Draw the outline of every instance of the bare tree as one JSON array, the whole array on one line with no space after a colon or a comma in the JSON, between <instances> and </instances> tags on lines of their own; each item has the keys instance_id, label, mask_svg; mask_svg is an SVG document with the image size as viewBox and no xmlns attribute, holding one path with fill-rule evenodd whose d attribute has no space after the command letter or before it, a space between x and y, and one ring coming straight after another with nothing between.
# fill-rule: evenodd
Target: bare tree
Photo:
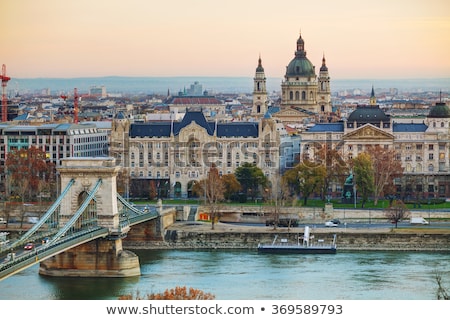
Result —
<instances>
[{"instance_id":1,"label":"bare tree","mask_svg":"<svg viewBox=\"0 0 450 320\"><path fill-rule=\"evenodd\" d=\"M222 205L221 203L224 199L225 186L223 181L216 167L212 166L209 171L206 179L200 181L194 185L193 190L199 197L203 196L208 207L213 231L214 229L215 221L219 218L220 214L220 208Z\"/></svg>"},{"instance_id":2,"label":"bare tree","mask_svg":"<svg viewBox=\"0 0 450 320\"><path fill-rule=\"evenodd\" d=\"M395 224L396 229L398 226L398 222L409 217L409 210L404 203L400 200L394 200L391 206L387 208L384 210L386 218L387 217L392 223L396 223Z\"/></svg>"},{"instance_id":3,"label":"bare tree","mask_svg":"<svg viewBox=\"0 0 450 320\"><path fill-rule=\"evenodd\" d=\"M400 161L396 160L396 154L395 150L389 149L384 148L379 145L369 146L367 151L371 156L373 164L374 172L374 186L373 190L374 198L374 204L376 205L380 196L384 193L394 189L394 179L402 176L403 172Z\"/></svg>"},{"instance_id":4,"label":"bare tree","mask_svg":"<svg viewBox=\"0 0 450 320\"><path fill-rule=\"evenodd\" d=\"M437 293L436 295L438 300L450 300L450 295L447 291L443 286L442 283L442 279L440 273L439 274L436 270L435 274L435 278L438 286Z\"/></svg>"}]
</instances>

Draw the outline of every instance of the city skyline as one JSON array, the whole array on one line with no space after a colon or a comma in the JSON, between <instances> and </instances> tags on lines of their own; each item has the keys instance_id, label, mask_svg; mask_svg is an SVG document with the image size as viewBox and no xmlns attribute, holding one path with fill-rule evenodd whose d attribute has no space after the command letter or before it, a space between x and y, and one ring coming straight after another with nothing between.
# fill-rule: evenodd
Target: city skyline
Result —
<instances>
[{"instance_id":1,"label":"city skyline","mask_svg":"<svg viewBox=\"0 0 450 320\"><path fill-rule=\"evenodd\" d=\"M5 0L0 6L4 18L0 22L3 32L1 63L7 65L7 74L13 78L131 76L253 76L260 55L267 77L283 77L287 65L294 55L296 41L301 33L304 40L308 59L319 69L324 54L332 79L356 79L441 78L450 76L450 40L450 5L446 0L414 1L399 0L394 2L383 0L365 5L356 0L308 2L286 0L279 4L264 0L239 2L235 0L222 3L200 0L189 1L171 0L160 3L139 0L98 2L82 0L76 2L52 0L35 1L21 0Z\"/></svg>"}]
</instances>

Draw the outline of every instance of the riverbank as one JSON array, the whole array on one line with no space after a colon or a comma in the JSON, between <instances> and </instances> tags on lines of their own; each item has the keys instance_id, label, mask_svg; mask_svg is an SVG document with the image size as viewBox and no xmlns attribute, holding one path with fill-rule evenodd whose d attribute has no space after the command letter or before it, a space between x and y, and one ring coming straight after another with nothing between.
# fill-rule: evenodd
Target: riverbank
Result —
<instances>
[{"instance_id":1,"label":"riverbank","mask_svg":"<svg viewBox=\"0 0 450 320\"><path fill-rule=\"evenodd\" d=\"M229 249L239 249L256 250L259 243L271 243L276 234L295 242L299 234L303 234L304 229L300 227L296 228L280 228L253 226L247 226L236 224L216 223L213 231L209 222L176 222L165 230L164 241L127 241L125 238L123 244L126 249ZM315 241L329 241L336 233L338 250L358 250L421 251L450 252L450 229L404 228L370 228L365 229L312 227L312 231Z\"/></svg>"}]
</instances>

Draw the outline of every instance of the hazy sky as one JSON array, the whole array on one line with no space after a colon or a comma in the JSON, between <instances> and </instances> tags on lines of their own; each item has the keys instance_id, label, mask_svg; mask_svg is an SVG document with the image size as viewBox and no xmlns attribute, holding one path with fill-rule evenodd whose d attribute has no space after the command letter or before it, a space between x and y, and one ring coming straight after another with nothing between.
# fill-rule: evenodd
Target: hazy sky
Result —
<instances>
[{"instance_id":1,"label":"hazy sky","mask_svg":"<svg viewBox=\"0 0 450 320\"><path fill-rule=\"evenodd\" d=\"M369 79L450 77L450 0L278 0L228 0L224 1L202 0L0 0L1 27L0 64L6 64L8 75L15 78L109 76L238 76L253 77L260 54L267 77L283 77L287 65L294 56L296 42L301 31L308 57L318 71L324 53L332 79L361 78Z\"/></svg>"}]
</instances>

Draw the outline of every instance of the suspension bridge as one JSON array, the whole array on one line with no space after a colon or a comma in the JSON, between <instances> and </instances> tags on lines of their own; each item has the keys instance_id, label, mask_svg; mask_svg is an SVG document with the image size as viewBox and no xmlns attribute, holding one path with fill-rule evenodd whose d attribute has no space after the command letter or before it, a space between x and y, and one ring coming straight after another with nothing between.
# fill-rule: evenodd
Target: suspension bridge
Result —
<instances>
[{"instance_id":1,"label":"suspension bridge","mask_svg":"<svg viewBox=\"0 0 450 320\"><path fill-rule=\"evenodd\" d=\"M47 275L60 276L78 276L123 277L140 275L139 258L133 253L122 249L122 239L126 237L131 227L138 224L160 218L162 211L154 207L137 208L117 193L116 188L116 177L120 167L114 165L115 159L102 157L100 158L71 158L63 159L62 166L58 169L61 179L61 185L64 189L56 200L36 224L21 236L0 249L0 257L6 257L0 265L0 281L36 264L40 263L39 273ZM38 243L33 249L26 251L21 249L28 242Z\"/></svg>"}]
</instances>

